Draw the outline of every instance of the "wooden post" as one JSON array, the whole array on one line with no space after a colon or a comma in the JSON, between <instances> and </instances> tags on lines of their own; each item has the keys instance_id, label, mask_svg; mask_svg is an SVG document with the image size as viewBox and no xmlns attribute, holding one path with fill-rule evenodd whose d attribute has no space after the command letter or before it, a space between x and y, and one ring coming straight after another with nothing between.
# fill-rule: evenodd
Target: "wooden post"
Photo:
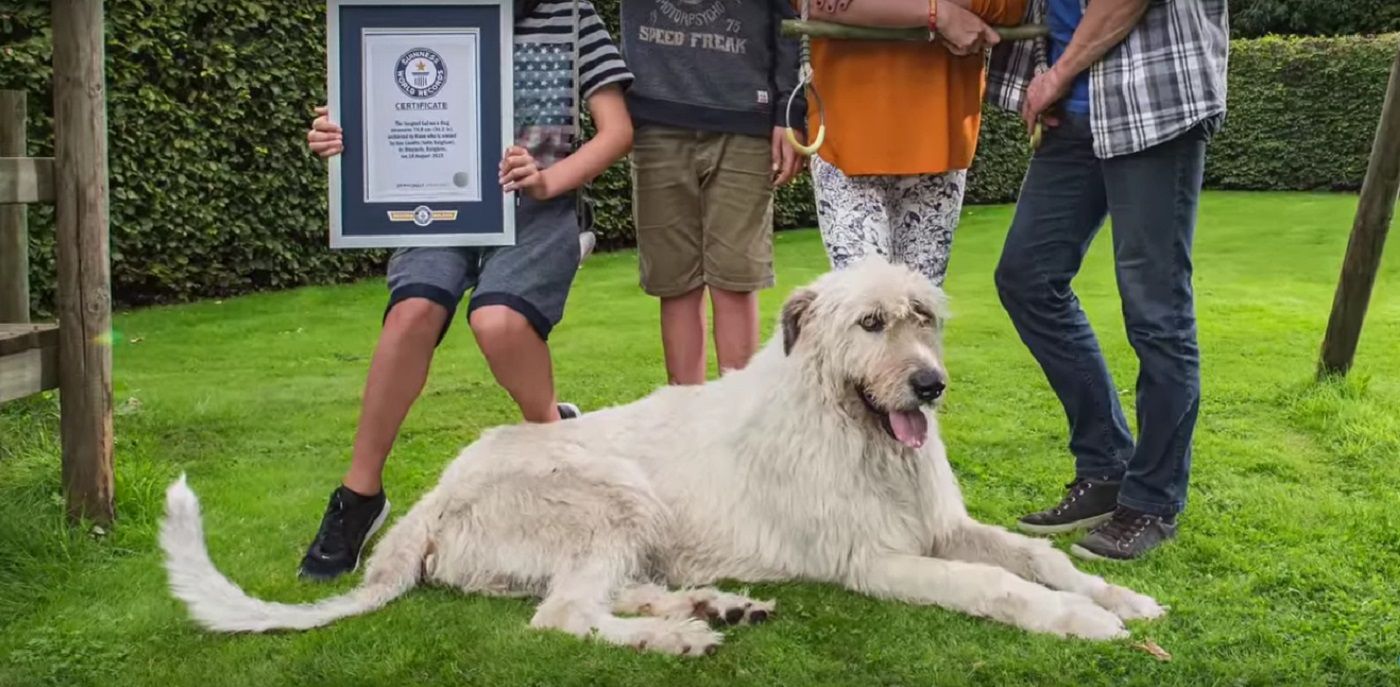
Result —
<instances>
[{"instance_id":1,"label":"wooden post","mask_svg":"<svg viewBox=\"0 0 1400 687\"><path fill-rule=\"evenodd\" d=\"M102 0L52 0L56 219L60 324L59 363L63 465L62 471L69 516L107 523L113 519L113 431L107 141L104 71L104 16Z\"/></svg>"},{"instance_id":2,"label":"wooden post","mask_svg":"<svg viewBox=\"0 0 1400 687\"><path fill-rule=\"evenodd\" d=\"M1358 206L1321 354L1318 376L1345 375L1351 368L1374 284L1379 268L1384 245L1400 188L1400 51L1394 62L1371 153L1368 168L1359 197Z\"/></svg>"},{"instance_id":3,"label":"wooden post","mask_svg":"<svg viewBox=\"0 0 1400 687\"><path fill-rule=\"evenodd\" d=\"M0 323L29 323L30 310L28 234L27 229L27 207L22 204L0 204ZM25 157L27 153L27 100L24 91L0 91L0 157Z\"/></svg>"}]
</instances>

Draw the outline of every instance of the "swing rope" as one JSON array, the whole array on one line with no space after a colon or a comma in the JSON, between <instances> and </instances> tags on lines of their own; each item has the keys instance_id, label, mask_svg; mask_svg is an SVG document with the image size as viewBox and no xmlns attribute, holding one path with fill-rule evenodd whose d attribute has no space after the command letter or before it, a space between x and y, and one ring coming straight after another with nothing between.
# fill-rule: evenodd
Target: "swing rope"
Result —
<instances>
[{"instance_id":1,"label":"swing rope","mask_svg":"<svg viewBox=\"0 0 1400 687\"><path fill-rule=\"evenodd\" d=\"M823 102L813 80L813 70L811 64L811 36L803 34L800 38L800 54L799 81L790 94L787 103L785 113L786 137L790 145L798 152L810 158L822 146L825 136L825 114ZM809 106L814 101L817 108L817 131L809 144L799 143L793 123L793 106L798 94L804 92L809 93ZM810 0L801 0L800 7L801 20L805 22L809 20Z\"/></svg>"}]
</instances>

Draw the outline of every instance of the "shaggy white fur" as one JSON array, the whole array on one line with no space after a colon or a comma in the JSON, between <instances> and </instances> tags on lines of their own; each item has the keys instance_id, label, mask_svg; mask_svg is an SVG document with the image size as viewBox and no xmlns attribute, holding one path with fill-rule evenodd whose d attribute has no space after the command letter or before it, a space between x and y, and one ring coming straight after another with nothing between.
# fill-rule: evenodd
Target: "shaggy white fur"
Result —
<instances>
[{"instance_id":1,"label":"shaggy white fur","mask_svg":"<svg viewBox=\"0 0 1400 687\"><path fill-rule=\"evenodd\" d=\"M161 539L172 589L202 627L227 632L305 629L378 608L420 583L450 585L464 592L541 597L532 625L654 651L686 655L710 654L723 638L711 625L761 622L773 614L775 605L704 587L724 578L750 582L801 579L834 583L878 597L943 607L1034 631L1102 640L1128 636L1122 619L1156 618L1165 612L1154 600L1079 571L1053 546L969 518L928 405L941 395L946 378L938 339L945 314L943 294L914 272L876 259L826 275L794 294L783 307L782 332L747 367L701 387L666 387L639 401L550 425L522 425L489 430L447 467L438 484L375 546L362 586L340 597L302 606L253 600L214 568L205 548L198 503L183 477L169 488Z\"/></svg>"}]
</instances>

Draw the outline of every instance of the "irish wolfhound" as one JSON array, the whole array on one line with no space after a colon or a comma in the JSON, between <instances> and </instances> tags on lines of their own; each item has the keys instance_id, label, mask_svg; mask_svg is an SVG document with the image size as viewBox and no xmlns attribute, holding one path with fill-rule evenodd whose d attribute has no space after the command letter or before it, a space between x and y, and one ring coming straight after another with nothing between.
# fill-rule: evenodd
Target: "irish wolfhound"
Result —
<instances>
[{"instance_id":1,"label":"irish wolfhound","mask_svg":"<svg viewBox=\"0 0 1400 687\"><path fill-rule=\"evenodd\" d=\"M834 583L876 597L943 607L1041 632L1102 640L1127 636L1122 619L1158 617L1164 610L1152 599L1079 571L1053 546L969 518L929 408L942 396L947 381L938 340L945 313L942 293L912 271L874 259L824 276L791 296L781 312L781 332L743 369L702 387L666 387L639 401L555 424L510 426L485 432L447 467L439 483L387 532L370 557L362 586L340 597L301 606L253 600L216 570L205 548L198 502L182 477L169 488L161 539L172 589L202 627L227 633L310 628L381 607L420 583L448 585L466 592L541 597L530 625L658 652L687 655L711 654L723 637L713 626L761 622L774 614L774 604L704 586L725 579L750 582L800 579Z\"/></svg>"}]
</instances>

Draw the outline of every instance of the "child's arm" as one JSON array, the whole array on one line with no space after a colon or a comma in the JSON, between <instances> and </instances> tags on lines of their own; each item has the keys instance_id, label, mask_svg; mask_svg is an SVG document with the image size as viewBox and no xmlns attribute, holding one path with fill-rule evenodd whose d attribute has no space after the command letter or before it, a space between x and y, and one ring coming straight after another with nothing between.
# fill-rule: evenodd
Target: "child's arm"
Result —
<instances>
[{"instance_id":1,"label":"child's arm","mask_svg":"<svg viewBox=\"0 0 1400 687\"><path fill-rule=\"evenodd\" d=\"M542 171L538 170L533 159L525 149L515 146L508 150L501 166L501 182L505 191L521 190L540 200L556 197L572 191L585 185L630 151L633 138L632 122L626 107L622 87L614 83L600 87L588 97L586 103L596 128L596 134L570 155Z\"/></svg>"}]
</instances>

